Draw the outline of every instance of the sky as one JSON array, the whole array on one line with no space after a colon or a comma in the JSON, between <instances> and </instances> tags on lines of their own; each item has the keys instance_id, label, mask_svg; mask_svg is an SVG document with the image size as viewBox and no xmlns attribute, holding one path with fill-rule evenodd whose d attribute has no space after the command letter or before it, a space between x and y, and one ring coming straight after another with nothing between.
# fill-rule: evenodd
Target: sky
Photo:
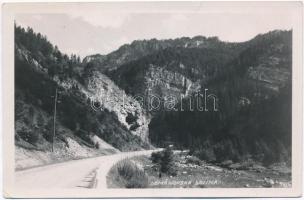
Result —
<instances>
[{"instance_id":1,"label":"sky","mask_svg":"<svg viewBox=\"0 0 304 200\"><path fill-rule=\"evenodd\" d=\"M180 37L193 37L199 35L208 36L218 36L220 40L226 41L237 42L245 41L251 39L259 33L265 33L272 30L278 29L291 30L290 18L286 15L266 12L260 13L254 13L250 12L246 13L222 13L174 12L140 12L102 12L97 9L90 11L70 11L53 14L40 13L22 14L18 14L15 19L17 24L25 27L29 26L33 28L35 32L39 32L44 35L63 52L69 54L73 53L79 55L83 58L88 55L97 54L107 54L117 49L123 44L130 43L135 40L150 39L154 38L159 39L172 39Z\"/></svg>"}]
</instances>

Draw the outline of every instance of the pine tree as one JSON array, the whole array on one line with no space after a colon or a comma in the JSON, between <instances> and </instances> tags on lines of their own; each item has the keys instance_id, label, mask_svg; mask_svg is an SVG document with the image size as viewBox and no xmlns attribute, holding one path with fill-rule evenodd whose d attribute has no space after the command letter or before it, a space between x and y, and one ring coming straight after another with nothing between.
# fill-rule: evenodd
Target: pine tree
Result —
<instances>
[{"instance_id":1,"label":"pine tree","mask_svg":"<svg viewBox=\"0 0 304 200\"><path fill-rule=\"evenodd\" d=\"M171 148L169 147L167 147L164 151L162 156L160 166L161 164L160 169L160 171L166 173L171 173L173 169L173 152Z\"/></svg>"}]
</instances>

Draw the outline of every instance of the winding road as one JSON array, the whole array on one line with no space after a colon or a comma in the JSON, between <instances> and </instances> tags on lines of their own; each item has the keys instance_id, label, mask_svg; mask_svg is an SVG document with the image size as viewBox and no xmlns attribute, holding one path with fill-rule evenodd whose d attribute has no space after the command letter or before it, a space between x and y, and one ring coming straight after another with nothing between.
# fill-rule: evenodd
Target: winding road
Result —
<instances>
[{"instance_id":1,"label":"winding road","mask_svg":"<svg viewBox=\"0 0 304 200\"><path fill-rule=\"evenodd\" d=\"M80 160L74 160L66 162L38 167L26 170L18 171L15 174L15 187L24 189L29 188L50 188L54 189L73 188L107 188L106 178L109 171L114 164L121 160L126 158L131 157L142 155L150 155L154 151L159 151L157 150L143 150L145 151L124 152L116 154L84 159Z\"/></svg>"}]
</instances>

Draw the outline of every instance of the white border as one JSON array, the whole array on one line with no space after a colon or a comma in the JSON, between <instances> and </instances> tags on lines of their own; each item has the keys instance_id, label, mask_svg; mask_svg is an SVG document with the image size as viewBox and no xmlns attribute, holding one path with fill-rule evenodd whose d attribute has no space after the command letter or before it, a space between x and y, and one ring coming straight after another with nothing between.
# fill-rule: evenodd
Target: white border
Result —
<instances>
[{"instance_id":1,"label":"white border","mask_svg":"<svg viewBox=\"0 0 304 200\"><path fill-rule=\"evenodd\" d=\"M66 9L85 9L87 3L27 3L3 4L2 9L2 46L2 67L2 88L3 94L2 98L3 120L3 168L4 172L3 176L4 196L18 198L58 198L62 197L77 198L100 197L299 197L302 193L302 126L303 120L302 116L303 112L303 53L302 2L127 2L121 3L107 2L102 4L106 12L114 12L120 10L138 12L195 12L241 12L267 12L267 9L275 9L279 12L290 12L293 18L293 77L292 81L293 85L293 106L292 125L293 131L292 144L292 188L243 188L231 189L219 188L189 189L129 189L85 190L81 189L43 190L22 190L14 187L14 47L13 34L14 26L13 22L15 13L64 13Z\"/></svg>"}]
</instances>

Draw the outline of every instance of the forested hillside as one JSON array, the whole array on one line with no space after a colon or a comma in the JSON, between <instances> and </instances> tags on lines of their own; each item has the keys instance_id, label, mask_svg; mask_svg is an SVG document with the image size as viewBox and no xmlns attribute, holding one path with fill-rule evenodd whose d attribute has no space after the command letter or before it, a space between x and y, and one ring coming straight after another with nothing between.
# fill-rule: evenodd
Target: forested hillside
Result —
<instances>
[{"instance_id":1,"label":"forested hillside","mask_svg":"<svg viewBox=\"0 0 304 200\"><path fill-rule=\"evenodd\" d=\"M83 65L79 58L75 55L68 56L62 53L48 41L46 37L36 33L30 28L26 29L19 27L15 27L15 138L17 148L16 153L17 168L22 168L34 165L49 163L58 160L85 157L116 152L120 150L124 151L129 150L140 149L149 147L145 140L147 123L144 119L142 109L134 103L130 106L131 97L125 96L125 107L120 109L115 109L109 102L100 102L100 89L94 87L94 83L99 82L99 87L103 87L103 92L112 91L108 93L109 98L116 96L122 98L121 94L125 93L118 88L111 85L115 84L105 76L97 74L93 77L84 78L83 73ZM56 88L58 91L58 95L56 121L56 134L53 138L54 124L54 100ZM133 119L133 122L126 123L126 117L135 115L135 112L142 120ZM137 129L141 131L141 136L134 128L130 130L132 123L137 123ZM92 109L91 103L93 100L95 104L99 104L98 110ZM54 149L55 153L50 153L52 150L52 143L54 143ZM121 102L118 98L116 104L120 107ZM30 153L33 151L37 152L34 154Z\"/></svg>"},{"instance_id":2,"label":"forested hillside","mask_svg":"<svg viewBox=\"0 0 304 200\"><path fill-rule=\"evenodd\" d=\"M290 160L291 134L291 66L292 44L291 31L273 31L268 33L259 35L249 41L241 43L230 43L222 42L215 38L196 37L192 38L184 38L173 40L162 40L136 41L119 49L111 54L102 57L102 61L97 65L93 62L101 61L98 57L91 60L91 64L98 70L104 71L122 88L129 94L136 96L145 96L144 107L154 116L149 126L150 138L153 144L162 146L171 142L182 148L189 148L201 158L210 161L239 160L251 158L259 161L272 162ZM213 103L209 102L209 112L190 109L190 103L195 106L198 102L196 96L199 91L203 95L205 90L217 96L218 112L213 112ZM160 97L162 105L158 110L149 110L149 95ZM173 96L177 100L176 109L166 110L163 105L167 98ZM120 62L113 69L103 70L111 65L107 62L114 54ZM124 59L129 51L141 49L141 57L129 55L128 59ZM185 111L181 111L181 103L185 109Z\"/></svg>"},{"instance_id":3,"label":"forested hillside","mask_svg":"<svg viewBox=\"0 0 304 200\"><path fill-rule=\"evenodd\" d=\"M17 162L20 168L32 165L23 162L32 156L31 151L39 152L44 158L35 158L35 164L49 163L55 160L69 159L79 157L87 157L101 154L140 149L165 146L171 144L180 149L189 149L191 153L204 160L212 162L252 160L260 161L266 165L276 162L291 162L291 124L292 32L279 30L259 35L249 41L240 43L221 42L217 37L208 37L199 36L191 38L186 37L166 40L139 40L122 46L108 55L98 54L86 57L82 60L76 55L66 55L39 33L35 33L31 28L26 29L15 26L15 138L17 150ZM203 109L193 105L201 103L197 97L201 94L205 95L206 90L216 98L207 99ZM56 121L56 134L54 138L54 96L57 88L58 94ZM150 96L159 97L160 106L151 110ZM175 105L170 109L166 108L165 103L169 98L175 98ZM55 146L55 154L51 153L53 142Z\"/></svg>"},{"instance_id":4,"label":"forested hillside","mask_svg":"<svg viewBox=\"0 0 304 200\"><path fill-rule=\"evenodd\" d=\"M189 111L189 101L192 99L192 104L196 106L196 98L188 98L183 100L184 107L188 108L188 111L170 112L162 112L150 122L150 135L153 142L161 144L165 141L172 141L177 145L191 149L197 156L205 160L214 161L220 161L229 160L238 161L250 158L260 161L266 164L283 161L290 161L291 154L291 56L291 32L272 32L265 35L258 36L248 43L244 51L223 67L224 71L220 69L216 77L206 81L201 88L206 88L217 96L218 104L218 112L212 112L212 101L208 112L202 112L197 110Z\"/></svg>"}]
</instances>

